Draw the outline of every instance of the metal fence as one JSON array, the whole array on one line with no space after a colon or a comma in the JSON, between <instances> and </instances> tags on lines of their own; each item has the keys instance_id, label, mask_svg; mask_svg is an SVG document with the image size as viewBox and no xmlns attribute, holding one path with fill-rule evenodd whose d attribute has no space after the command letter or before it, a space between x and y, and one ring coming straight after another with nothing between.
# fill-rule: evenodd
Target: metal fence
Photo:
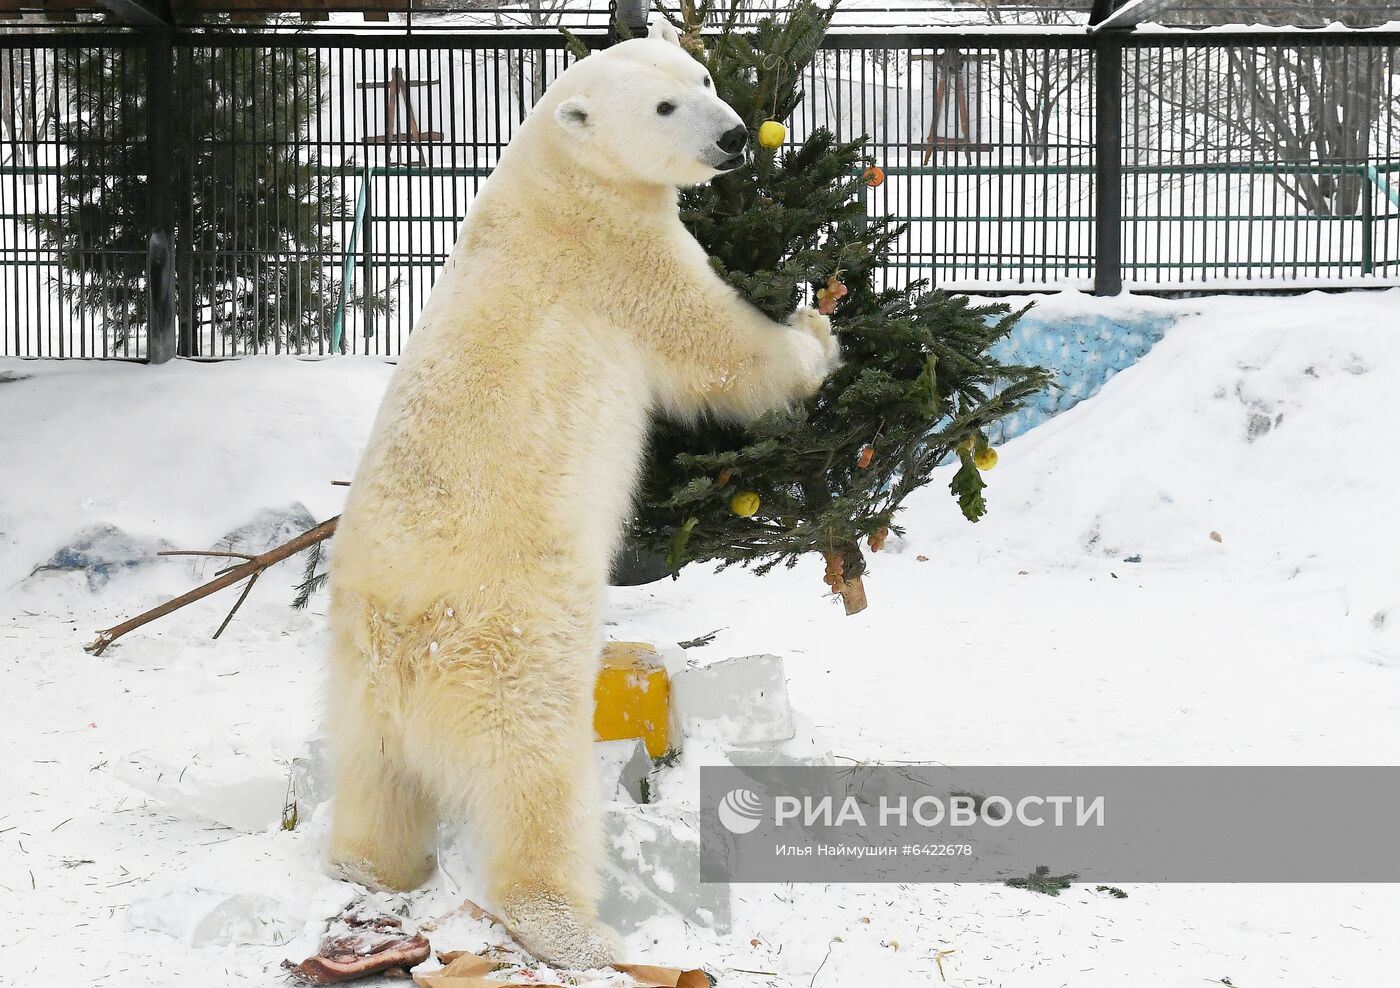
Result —
<instances>
[{"instance_id":1,"label":"metal fence","mask_svg":"<svg viewBox=\"0 0 1400 988\"><path fill-rule=\"evenodd\" d=\"M178 35L168 56L136 34L0 37L0 355L138 357L145 353L149 216L165 210L176 235L173 255L181 354L210 357L258 352L399 353L477 190L533 102L572 59L560 36L503 32L417 36L247 33ZM888 181L867 193L868 210L909 224L883 277L979 291L1114 287L1119 277L1136 291L1400 284L1400 38L1392 34L1134 34L1107 43L1083 34L835 34L830 36L805 79L806 99L791 122L790 141L825 125L844 138L865 135ZM167 56L172 101L150 85Z\"/></svg>"}]
</instances>

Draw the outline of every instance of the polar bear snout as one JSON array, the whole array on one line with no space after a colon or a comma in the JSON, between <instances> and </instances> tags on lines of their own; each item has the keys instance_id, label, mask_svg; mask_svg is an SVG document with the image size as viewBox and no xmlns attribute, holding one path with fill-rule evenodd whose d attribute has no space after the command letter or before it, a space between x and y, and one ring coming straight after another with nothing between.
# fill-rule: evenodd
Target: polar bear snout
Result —
<instances>
[{"instance_id":1,"label":"polar bear snout","mask_svg":"<svg viewBox=\"0 0 1400 988\"><path fill-rule=\"evenodd\" d=\"M747 145L748 136L747 129L742 125L737 125L724 133L716 142L720 149L729 155L739 155Z\"/></svg>"},{"instance_id":2,"label":"polar bear snout","mask_svg":"<svg viewBox=\"0 0 1400 988\"><path fill-rule=\"evenodd\" d=\"M735 111L711 92L695 108L698 119L695 137L705 142L697 156L700 164L714 171L721 172L733 170L743 164L745 159L744 153L749 141L748 129Z\"/></svg>"},{"instance_id":3,"label":"polar bear snout","mask_svg":"<svg viewBox=\"0 0 1400 988\"><path fill-rule=\"evenodd\" d=\"M735 126L724 132L715 143L718 148L726 157L714 166L721 171L729 171L740 166L744 160L744 151L748 142L748 129L741 124Z\"/></svg>"}]
</instances>

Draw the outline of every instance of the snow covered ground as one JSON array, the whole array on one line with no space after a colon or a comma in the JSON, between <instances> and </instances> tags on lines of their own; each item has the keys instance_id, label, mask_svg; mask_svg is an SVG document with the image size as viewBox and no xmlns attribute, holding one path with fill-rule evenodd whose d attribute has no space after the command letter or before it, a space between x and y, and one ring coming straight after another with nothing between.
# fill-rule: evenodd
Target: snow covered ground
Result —
<instances>
[{"instance_id":1,"label":"snow covered ground","mask_svg":"<svg viewBox=\"0 0 1400 988\"><path fill-rule=\"evenodd\" d=\"M902 520L910 532L872 560L869 611L849 619L825 596L819 559L764 577L688 569L681 579L612 593L610 636L669 644L721 628L713 643L685 654L698 662L765 651L785 656L793 706L839 757L973 764L1400 764L1400 459L1387 452L1400 379L1400 291L1345 296L1181 301L1046 298L1046 308L1090 314L1146 308L1180 317L1161 344L1094 397L1003 447L983 523L968 526L939 482L917 495ZM148 795L198 779L246 783L223 809L247 809L277 786L317 732L324 597L303 613L287 608L297 563L264 579L219 642L208 638L233 600L227 592L134 633L97 659L81 650L97 630L213 573L215 562L180 559L100 573L62 569L74 556L54 555L84 530L135 548L210 546L266 511L301 504L317 521L333 514L391 367L368 359L251 358L234 364L136 365L0 361L0 756L0 922L7 932L0 984L261 985L280 983L282 958L303 958L353 891L318 871L326 806L307 813L294 831L241 832L197 816L191 803ZM1077 884L1057 899L998 885L810 886L736 886L730 934L660 915L627 940L629 960L705 966L729 986L939 985L936 951L948 985L1356 986L1394 984L1400 892L1396 886L1134 885L1122 901ZM421 923L449 914L479 889L456 840L430 888L388 903ZM696 767L714 751L696 745L660 785L661 800L693 801ZM431 934L436 948L477 949L495 934L457 914Z\"/></svg>"}]
</instances>

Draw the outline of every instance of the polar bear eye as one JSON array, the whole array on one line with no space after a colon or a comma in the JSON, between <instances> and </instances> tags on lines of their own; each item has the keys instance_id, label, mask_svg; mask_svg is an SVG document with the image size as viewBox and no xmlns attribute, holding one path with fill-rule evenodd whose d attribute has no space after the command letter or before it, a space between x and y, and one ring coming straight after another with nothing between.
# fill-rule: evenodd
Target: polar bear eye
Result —
<instances>
[{"instance_id":1,"label":"polar bear eye","mask_svg":"<svg viewBox=\"0 0 1400 988\"><path fill-rule=\"evenodd\" d=\"M707 88L711 87L712 83L711 78L707 76L703 81L703 85Z\"/></svg>"},{"instance_id":2,"label":"polar bear eye","mask_svg":"<svg viewBox=\"0 0 1400 988\"><path fill-rule=\"evenodd\" d=\"M670 115L677 108L674 104L668 101L663 101L658 104L655 111L660 115L665 116Z\"/></svg>"}]
</instances>

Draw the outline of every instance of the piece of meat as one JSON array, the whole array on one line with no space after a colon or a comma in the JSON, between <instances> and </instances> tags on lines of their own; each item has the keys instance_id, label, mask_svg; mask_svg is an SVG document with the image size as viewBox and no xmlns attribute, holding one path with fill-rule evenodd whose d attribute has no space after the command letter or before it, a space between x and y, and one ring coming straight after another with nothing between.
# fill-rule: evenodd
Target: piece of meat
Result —
<instances>
[{"instance_id":1,"label":"piece of meat","mask_svg":"<svg viewBox=\"0 0 1400 988\"><path fill-rule=\"evenodd\" d=\"M316 985L337 984L378 974L396 968L407 970L427 959L431 951L430 942L420 934L403 932L401 921L392 916L368 915L351 911L333 921L321 943L317 954L297 964L287 961L283 965L292 975L304 983Z\"/></svg>"}]
</instances>

